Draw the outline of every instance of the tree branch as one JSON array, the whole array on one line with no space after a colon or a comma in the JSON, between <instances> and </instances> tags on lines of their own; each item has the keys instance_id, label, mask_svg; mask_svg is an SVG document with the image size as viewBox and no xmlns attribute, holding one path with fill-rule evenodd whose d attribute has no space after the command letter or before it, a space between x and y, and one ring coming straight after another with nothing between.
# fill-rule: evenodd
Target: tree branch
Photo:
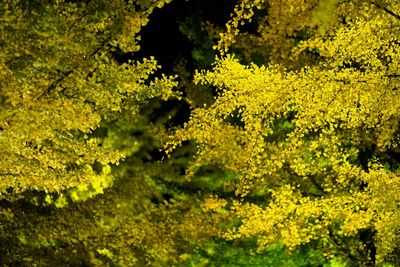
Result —
<instances>
[{"instance_id":1,"label":"tree branch","mask_svg":"<svg viewBox=\"0 0 400 267\"><path fill-rule=\"evenodd\" d=\"M372 1L370 1L373 5L384 11L390 15L394 17L399 20L400 20L400 15L397 14L390 10L386 7L379 3Z\"/></svg>"}]
</instances>

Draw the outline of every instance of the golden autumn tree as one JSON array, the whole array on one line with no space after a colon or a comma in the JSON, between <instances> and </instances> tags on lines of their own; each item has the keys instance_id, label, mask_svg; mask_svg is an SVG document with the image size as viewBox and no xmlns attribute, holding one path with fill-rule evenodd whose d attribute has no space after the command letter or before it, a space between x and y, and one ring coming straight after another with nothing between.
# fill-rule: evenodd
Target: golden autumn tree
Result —
<instances>
[{"instance_id":1,"label":"golden autumn tree","mask_svg":"<svg viewBox=\"0 0 400 267\"><path fill-rule=\"evenodd\" d=\"M158 73L160 67L154 57L140 58L138 54L141 29L148 23L148 18L155 8L160 8L171 1L106 1L100 0L78 1L4 1L0 5L0 223L0 266L179 266L190 260L195 245L219 234L218 224L227 217L226 213L214 213L214 208L203 204L214 201L205 194L191 194L190 190L172 188L161 181L160 177L174 177L179 164L170 163L162 164L150 154L161 149L160 138L166 134L164 117L157 118L154 110L164 101L179 96L171 90L177 85L175 78ZM137 60L119 59L119 55L132 55Z\"/></svg>"},{"instance_id":2,"label":"golden autumn tree","mask_svg":"<svg viewBox=\"0 0 400 267\"><path fill-rule=\"evenodd\" d=\"M2 197L7 199L17 197L19 193L28 190L38 190L48 192L55 192L93 182L106 184L112 181L108 177L109 165L116 164L126 155L105 142L102 136L96 135L95 131L110 122L118 120L125 113L131 113L133 118L138 111L139 105L159 95L167 99L175 82L168 78L149 80L149 76L158 68L156 61L151 58L119 64L110 56L113 51L133 52L138 51L138 32L147 22L147 17L157 5L162 6L166 1L145 2L129 5L123 1L91 1L79 4L61 1L50 5L41 0L30 4L25 1L2 1L1 11L0 116L0 143L2 158L0 165L0 173L1 181L0 190ZM9 195L7 190L13 192Z\"/></svg>"},{"instance_id":3,"label":"golden autumn tree","mask_svg":"<svg viewBox=\"0 0 400 267\"><path fill-rule=\"evenodd\" d=\"M152 98L166 99L173 95L171 89L176 83L169 77L154 78L153 74L159 67L155 59L147 58L122 63L115 60L112 53L136 53L139 49L139 31L148 21L148 17L155 7L161 7L169 1L52 1L12 1L1 1L0 8L0 132L1 255L0 259L1 265L22 265L63 266L64 264L102 266L113 262L128 266L150 262L155 258L160 262L169 260L167 256L174 248L167 240L151 241L152 233L163 233L162 225L151 224L144 214L136 223L128 223L147 207L151 215L150 199L155 192L150 178L144 179L145 171L140 175L132 174L123 181L117 180L118 172L111 170L138 151L146 149L146 133L138 137L134 133L142 133L148 123L140 112ZM92 203L88 200L102 193L114 184L114 193ZM152 253L148 247L165 247L164 253ZM105 209L105 205L121 207L113 211ZM136 245L127 249L125 242ZM128 168L121 168L121 173L126 173ZM122 202L122 196L132 197ZM125 194L121 188L131 189Z\"/></svg>"},{"instance_id":4,"label":"golden autumn tree","mask_svg":"<svg viewBox=\"0 0 400 267\"><path fill-rule=\"evenodd\" d=\"M289 251L313 242L318 244L327 257L344 256L363 266L381 264L385 261L399 264L400 232L400 198L398 193L400 189L400 92L399 88L400 22L400 5L398 1L336 1L331 0L239 1L216 47L221 55L211 70L197 72L194 77L194 83L213 88L217 94L215 101L192 109L190 121L174 133L166 147L170 151L190 140L198 149L186 172L193 179L206 166L219 166L234 174L230 181L239 197L225 207L242 221L222 235L228 240L248 240L257 238L258 252L266 251L273 242L283 241ZM216 182L224 177L216 177Z\"/></svg>"}]
</instances>

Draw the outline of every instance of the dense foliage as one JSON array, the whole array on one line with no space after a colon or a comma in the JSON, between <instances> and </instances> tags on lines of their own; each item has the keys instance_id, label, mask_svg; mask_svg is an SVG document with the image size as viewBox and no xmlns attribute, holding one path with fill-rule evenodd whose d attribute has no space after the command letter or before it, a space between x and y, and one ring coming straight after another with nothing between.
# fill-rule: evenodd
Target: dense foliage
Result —
<instances>
[{"instance_id":1,"label":"dense foliage","mask_svg":"<svg viewBox=\"0 0 400 267\"><path fill-rule=\"evenodd\" d=\"M5 266L394 266L400 265L400 68L400 3L394 0L370 1L309 0L239 0L224 23L207 17L207 4L186 3L198 8L189 18L173 18L178 31L193 45L172 62L170 70L164 71L151 51L141 48L141 34L157 12L175 4L184 5L181 0L143 0L31 1L1 0L0 12L0 265Z\"/></svg>"}]
</instances>

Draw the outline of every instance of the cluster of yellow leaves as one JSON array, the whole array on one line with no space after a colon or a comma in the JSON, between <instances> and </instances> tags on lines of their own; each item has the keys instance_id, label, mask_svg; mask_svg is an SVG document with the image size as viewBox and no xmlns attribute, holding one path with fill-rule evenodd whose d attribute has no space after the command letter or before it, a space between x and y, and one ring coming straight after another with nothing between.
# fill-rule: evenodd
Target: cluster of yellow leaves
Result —
<instances>
[{"instance_id":1,"label":"cluster of yellow leaves","mask_svg":"<svg viewBox=\"0 0 400 267\"><path fill-rule=\"evenodd\" d=\"M298 0L282 1L276 0L250 2L241 0L236 8L232 20L228 22L226 32L222 34L221 40L217 48L224 54L231 48L239 49L243 57L249 62L255 59L263 64L278 63L287 68L296 69L314 62L314 58L308 53L302 55L294 60L293 55L298 55L297 51L299 42L314 40L316 38L326 41L333 37L338 37L337 31L339 26L357 32L364 33L367 27L360 31L348 26L355 22L368 22L372 18L380 21L381 25L395 35L397 34L395 29L390 27L398 18L388 14L384 9L391 10L396 14L399 4L395 1L363 1L357 0L347 1L325 0L314 0L310 1ZM256 29L256 33L240 32L240 23L245 24L250 21ZM363 44L365 48L373 42L376 47L375 37ZM237 12L246 6L246 12ZM379 35L388 35L380 30ZM390 37L384 39L390 42ZM261 15L266 11L268 15ZM368 51L374 48L369 46ZM351 38L347 38L348 43Z\"/></svg>"},{"instance_id":2,"label":"cluster of yellow leaves","mask_svg":"<svg viewBox=\"0 0 400 267\"><path fill-rule=\"evenodd\" d=\"M220 40L214 48L219 50L223 54L227 53L230 46L235 42L235 36L239 34L238 26L243 25L247 22L251 20L254 14L253 7L261 8L261 6L266 1L260 0L253 1L249 0L239 1L239 4L235 6L232 16L232 18L226 25L227 29L225 33L220 33Z\"/></svg>"},{"instance_id":3,"label":"cluster of yellow leaves","mask_svg":"<svg viewBox=\"0 0 400 267\"><path fill-rule=\"evenodd\" d=\"M192 113L191 120L184 129L177 132L179 142L193 138L201 148L198 157L199 161L218 161L228 168L238 172L245 171L248 175L250 170L262 176L275 173L287 163L291 163L292 168L297 175L304 176L314 173L312 165L314 161L320 160L316 172L320 171L321 165L326 164L343 166L352 151L343 151L343 147L349 139L355 144L362 143L364 137L356 129L362 129L373 132L379 131L380 140L387 140L379 147L383 149L393 141L395 131L393 118L398 117L399 103L396 99L400 94L395 90L388 90L385 78L373 73L363 73L349 69L338 71L307 68L301 71L282 74L276 66L267 67L245 66L233 59L227 58L219 62L212 72L200 73L195 77L195 81L210 84L225 89L212 105L195 109ZM268 142L268 137L274 135L274 125L278 119L287 117L292 113L296 114L292 121L293 127L284 140ZM235 112L240 112L240 120L244 123L244 127L230 124L226 120ZM309 160L298 158L308 153L312 154ZM378 105L384 102L390 105ZM281 175L275 179L283 179ZM390 133L386 137L383 133Z\"/></svg>"},{"instance_id":4,"label":"cluster of yellow leaves","mask_svg":"<svg viewBox=\"0 0 400 267\"><path fill-rule=\"evenodd\" d=\"M93 266L100 266L116 264L123 266L183 266L191 257L191 248L205 242L211 238L221 235L218 225L228 217L227 212L223 210L225 203L213 197L186 197L182 196L158 206L151 203L145 203L154 192L154 187L145 185L141 171L119 181L105 194L99 195L95 200L73 203L62 209L55 210L51 215L36 214L29 211L24 215L17 213L13 222L20 222L26 215L29 219L21 229L12 229L3 235L9 238L17 233L26 248L42 248L50 253L44 256L39 253L35 255L33 262L38 265L52 263L49 255L57 259L65 259L60 254L68 254L73 259L78 259ZM16 255L22 256L31 255L18 245L11 256Z\"/></svg>"},{"instance_id":5,"label":"cluster of yellow leaves","mask_svg":"<svg viewBox=\"0 0 400 267\"><path fill-rule=\"evenodd\" d=\"M111 168L109 165L103 166L100 174L95 172L90 165L86 165L87 172L86 177L94 177L89 179L91 182L88 184L81 184L69 190L65 193L60 196L54 197L51 195L46 195L45 200L46 204L49 205L54 204L58 208L62 208L68 205L68 201L76 202L85 201L94 197L99 194L103 194L104 190L112 186L113 182L113 177L111 174Z\"/></svg>"},{"instance_id":6,"label":"cluster of yellow leaves","mask_svg":"<svg viewBox=\"0 0 400 267\"><path fill-rule=\"evenodd\" d=\"M345 192L328 195L318 199L302 196L296 188L289 186L284 186L274 192L273 201L267 208L262 208L254 204L243 204L239 202L234 202L233 209L239 217L243 219L243 223L238 229L232 230L224 235L229 239L258 237L258 251L262 251L277 240L283 240L289 249L293 249L298 245L307 243L313 240L325 239L330 240L334 234L344 237L355 236L360 229L374 228L377 233L375 237L377 248L377 263L381 261L398 246L399 239L398 232L400 228L398 222L400 215L398 207L400 199L397 193L400 187L398 174L391 173L386 175L381 169L373 170L368 173L363 173L362 178L368 185L368 190L364 192ZM335 230L335 226L340 223L339 230Z\"/></svg>"},{"instance_id":7,"label":"cluster of yellow leaves","mask_svg":"<svg viewBox=\"0 0 400 267\"><path fill-rule=\"evenodd\" d=\"M153 12L154 8L161 8L167 3L171 2L171 0L158 0L154 1L135 1L138 2L134 4L133 1L129 1L125 8L131 11L131 12L124 14L121 23L121 29L116 38L110 43L119 47L124 53L131 52L136 52L140 49L140 45L138 43L140 39L139 33L142 27L148 23L148 16ZM135 11L133 8L136 4L140 6L140 12ZM114 1L118 3L120 1Z\"/></svg>"},{"instance_id":8,"label":"cluster of yellow leaves","mask_svg":"<svg viewBox=\"0 0 400 267\"><path fill-rule=\"evenodd\" d=\"M330 239L332 234L342 236L356 236L361 229L371 229L376 232L375 239L377 250L376 261L380 262L398 246L398 234L400 229L398 208L399 170L384 171L383 165L365 167L359 158L360 151L375 147L377 152L399 151L400 93L398 86L400 71L398 63L400 58L399 33L400 19L393 14L399 14L400 6L398 2L390 1L379 4L367 1L268 1L268 15L259 19L258 35L252 37L257 44L253 44L245 33L243 39L249 45L243 53L258 53L264 56L268 66L243 65L233 56L222 56L211 71L200 71L195 76L195 83L217 87L220 93L212 104L192 110L190 121L183 128L178 130L166 147L171 150L184 141L193 140L199 150L189 168L189 175L205 164L218 164L239 174L236 192L243 197L261 188L272 193L272 199L265 208L254 204L235 203L234 209L244 224L225 235L229 239L258 237L260 252L273 242L282 239L290 249L317 239ZM248 1L241 1L235 12L236 16L227 25L227 30L218 47L224 55L230 45L235 47L234 40L239 40L239 20L248 21L253 14L252 8L260 8L260 1L249 6ZM303 57L313 51L316 57ZM334 225L339 223L339 230L334 230ZM327 16L327 5L331 16Z\"/></svg>"},{"instance_id":9,"label":"cluster of yellow leaves","mask_svg":"<svg viewBox=\"0 0 400 267\"><path fill-rule=\"evenodd\" d=\"M85 166L116 164L126 155L138 148L136 143L131 144L131 148L120 151L110 145L111 136L93 136L95 130L111 121L125 116L124 112L136 117L140 105L155 97L166 99L172 95L171 88L177 85L172 77L149 78L159 67L154 58L120 64L113 59L111 54L117 46L124 51L136 51L138 38L137 34L146 21L148 16L157 5L161 6L168 1L155 1L140 4L140 10L135 10L135 4L122 1L91 1L87 3L81 3L58 1L52 4L42 2L26 4L22 1L5 1L0 8L0 41L2 45L0 49L0 147L2 158L0 165L0 193L3 198L8 198L7 189L14 191L13 197L26 190L39 190L51 193L78 186L86 186L102 178L101 173L97 174ZM105 137L109 142L103 145Z\"/></svg>"}]
</instances>

